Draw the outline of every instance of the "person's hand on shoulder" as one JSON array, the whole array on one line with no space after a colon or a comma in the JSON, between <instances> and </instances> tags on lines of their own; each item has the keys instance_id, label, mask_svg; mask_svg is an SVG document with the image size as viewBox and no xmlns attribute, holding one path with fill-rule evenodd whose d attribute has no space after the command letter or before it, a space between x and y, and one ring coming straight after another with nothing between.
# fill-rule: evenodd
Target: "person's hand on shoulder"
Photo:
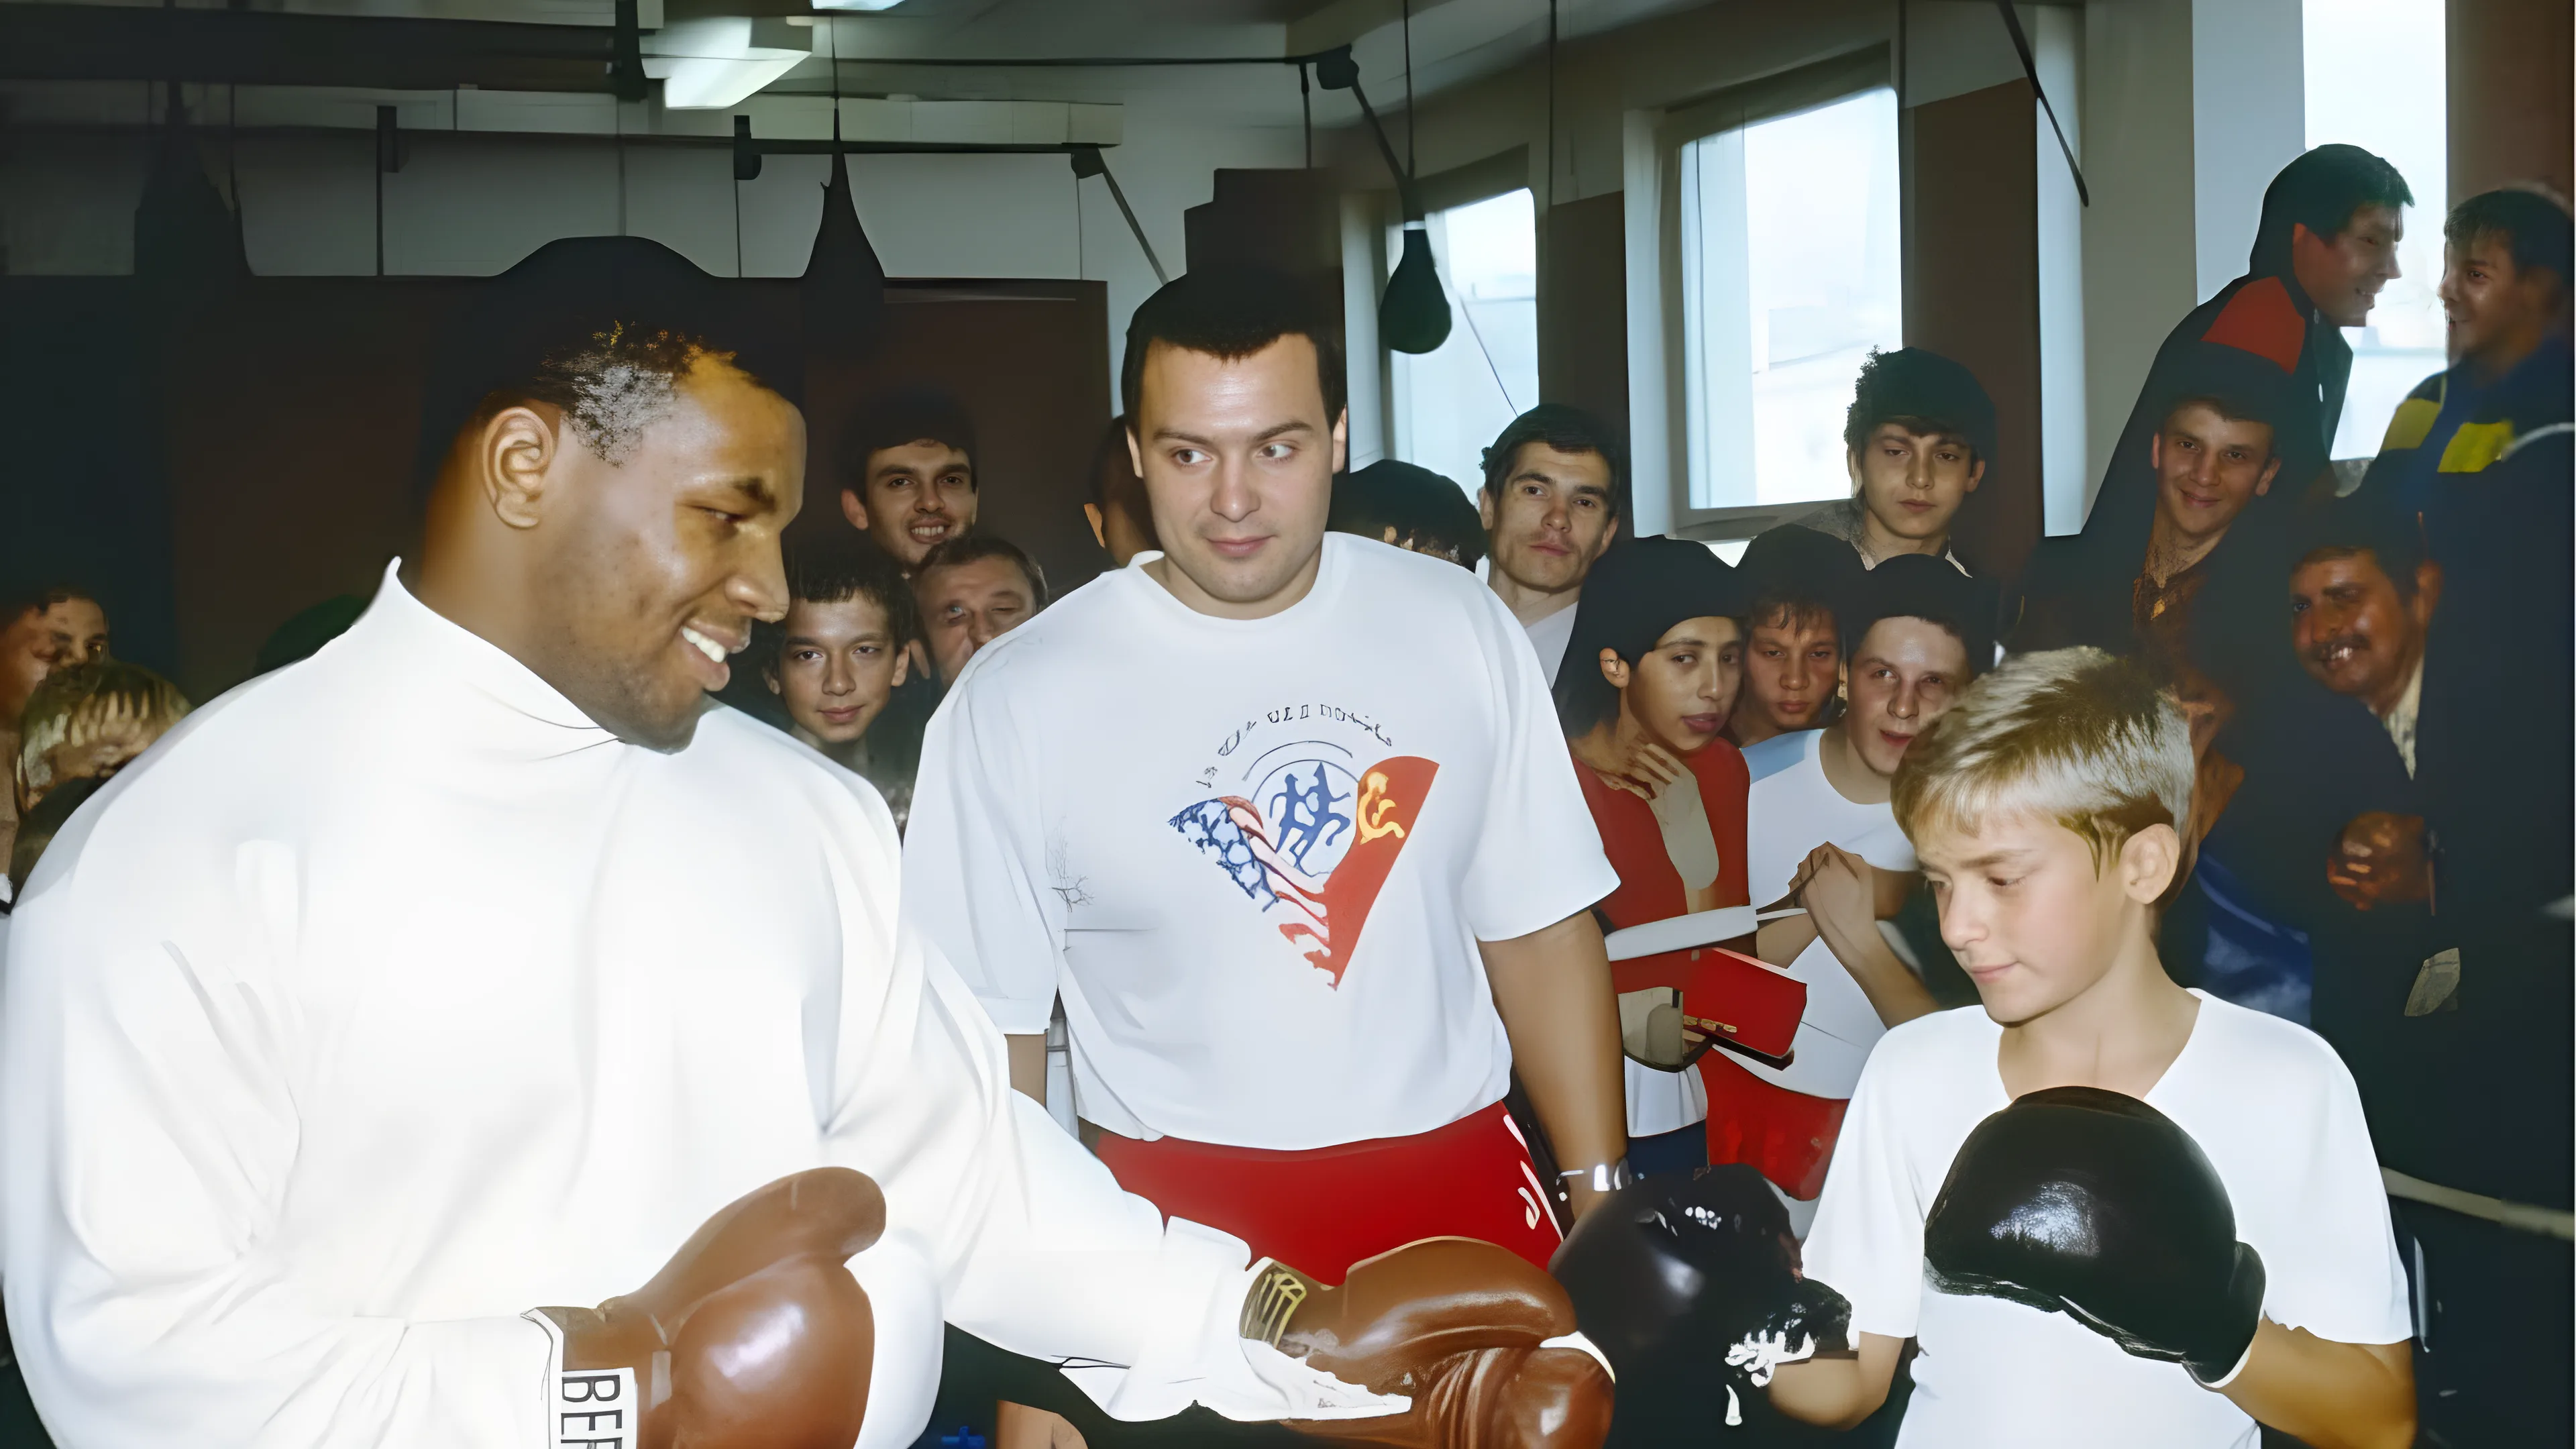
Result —
<instances>
[{"instance_id":1,"label":"person's hand on shoulder","mask_svg":"<svg viewBox=\"0 0 2576 1449\"><path fill-rule=\"evenodd\" d=\"M2422 816L2373 811L2355 818L2343 828L2327 866L2328 885L2355 910L2367 911L2376 906L2423 902L2431 899L2433 884L2425 843L2425 823Z\"/></svg>"}]
</instances>

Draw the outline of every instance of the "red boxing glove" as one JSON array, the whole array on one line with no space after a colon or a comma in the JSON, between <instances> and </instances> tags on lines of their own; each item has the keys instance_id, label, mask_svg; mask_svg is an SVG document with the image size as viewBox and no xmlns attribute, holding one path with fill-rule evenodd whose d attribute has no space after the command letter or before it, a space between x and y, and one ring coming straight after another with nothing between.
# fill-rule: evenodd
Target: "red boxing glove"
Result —
<instances>
[{"instance_id":1,"label":"red boxing glove","mask_svg":"<svg viewBox=\"0 0 2576 1449\"><path fill-rule=\"evenodd\" d=\"M589 1309L546 1307L528 1313L558 1340L559 1365L549 1383L547 1444L569 1449L851 1449L864 1418L873 1356L874 1324L869 1301L845 1263L874 1243L884 1229L885 1205L877 1184L858 1172L836 1166L797 1173L756 1190L713 1215L644 1288Z\"/></svg>"},{"instance_id":2,"label":"red boxing glove","mask_svg":"<svg viewBox=\"0 0 2576 1449\"><path fill-rule=\"evenodd\" d=\"M1447 1237L1418 1242L1355 1265L1340 1289L1327 1288L1274 1264L1246 1304L1244 1332L1348 1383L1413 1399L1411 1410L1394 1416L1294 1423L1293 1427L1312 1436L1414 1449L1597 1449L1610 1428L1613 1383L1601 1361L1581 1348L1546 1346L1576 1331L1572 1303L1555 1280L1517 1255L1482 1241Z\"/></svg>"}]
</instances>

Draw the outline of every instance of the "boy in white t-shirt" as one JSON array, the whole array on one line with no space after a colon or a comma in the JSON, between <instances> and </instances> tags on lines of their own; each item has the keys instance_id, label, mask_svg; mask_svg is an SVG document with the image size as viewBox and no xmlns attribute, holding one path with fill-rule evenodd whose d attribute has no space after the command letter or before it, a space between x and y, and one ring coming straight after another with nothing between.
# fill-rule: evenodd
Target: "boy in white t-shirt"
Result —
<instances>
[{"instance_id":1,"label":"boy in white t-shirt","mask_svg":"<svg viewBox=\"0 0 2576 1449\"><path fill-rule=\"evenodd\" d=\"M1895 913L1914 880L1915 856L1888 804L1894 776L1914 739L1967 687L1986 653L1991 597L1983 587L1935 558L1901 554L1854 583L1841 604L1844 712L1825 728L1777 735L1747 749L1749 898L1760 907L1788 897L1807 912L1768 922L1757 939L1757 954L1807 983L1807 1002L1787 1065L1779 1066L1731 1055L1707 1062L1709 1160L1752 1164L1779 1190L1797 1232L1807 1230L1848 1100L1869 1052L1887 1028L1933 1010L1931 994L1880 933L1878 920Z\"/></svg>"},{"instance_id":2,"label":"boy in white t-shirt","mask_svg":"<svg viewBox=\"0 0 2576 1449\"><path fill-rule=\"evenodd\" d=\"M2084 649L2020 656L1982 681L1910 747L1892 801L1937 895L1944 937L1978 987L1983 1007L1934 1014L1892 1030L1876 1047L1854 1095L1804 1258L1805 1275L1849 1299L1852 1349L1778 1368L1770 1397L1785 1414L1825 1426L1856 1424L1885 1401L1906 1339L1918 1346L1900 1446L2256 1446L2259 1421L2314 1445L2407 1445L2414 1431L2408 1304L2374 1154L2349 1072L2308 1030L2176 987L2155 955L2154 922L2181 865L2176 821L2188 818L2194 765L2181 712L2136 665ZM2069 1194L2049 1161L2017 1163L2000 1183L1989 1158L1953 1165L1963 1143L2017 1099L2057 1088L2096 1088L2183 1135L2179 1174L2214 1178L2232 1212L2238 1264L2223 1293L2169 1270L2185 1229L2110 1187ZM1965 1281L1945 1255L1962 1239L1940 1215L1956 1201L2011 1202L2025 1175L2028 1200L1980 1225L1976 1243L2025 1255L2012 1283L1959 1292L1933 1286ZM2195 1325L2195 1342L2172 1342L2175 1323Z\"/></svg>"}]
</instances>

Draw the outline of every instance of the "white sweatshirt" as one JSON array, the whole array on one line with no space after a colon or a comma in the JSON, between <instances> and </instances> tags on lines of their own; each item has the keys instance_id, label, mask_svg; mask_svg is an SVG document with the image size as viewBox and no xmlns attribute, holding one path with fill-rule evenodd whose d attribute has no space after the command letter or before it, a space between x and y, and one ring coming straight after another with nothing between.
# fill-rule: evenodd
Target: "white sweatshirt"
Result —
<instances>
[{"instance_id":1,"label":"white sweatshirt","mask_svg":"<svg viewBox=\"0 0 2576 1449\"><path fill-rule=\"evenodd\" d=\"M712 1211L787 1172L840 1163L873 1176L888 1200L887 1240L851 1265L876 1302L879 1344L865 1445L911 1442L937 1378L940 1315L1014 1352L1105 1364L1073 1375L1115 1415L1159 1417L1198 1399L1245 1418L1273 1412L1232 1328L1246 1280L1241 1242L1157 1215L1008 1087L1001 1040L952 971L896 926L897 838L874 790L783 735L712 707L688 747L666 755L619 741L512 658L408 596L390 570L374 606L343 639L202 709L82 810L50 850L14 920L0 1049L8 1325L38 1407L63 1446L540 1446L547 1342L524 1309L593 1303L642 1286Z\"/></svg>"}]
</instances>

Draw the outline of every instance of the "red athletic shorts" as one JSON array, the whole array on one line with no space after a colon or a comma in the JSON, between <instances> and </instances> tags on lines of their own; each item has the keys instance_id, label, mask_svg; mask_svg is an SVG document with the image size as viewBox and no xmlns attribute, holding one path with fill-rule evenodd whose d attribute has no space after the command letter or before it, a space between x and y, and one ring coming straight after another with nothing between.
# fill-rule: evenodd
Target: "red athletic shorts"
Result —
<instances>
[{"instance_id":1,"label":"red athletic shorts","mask_svg":"<svg viewBox=\"0 0 2576 1449\"><path fill-rule=\"evenodd\" d=\"M1818 1097L1784 1088L1744 1068L1724 1052L1712 1050L1699 1061L1708 1103L1706 1130L1710 1164L1741 1163L1752 1165L1790 1197L1813 1202L1821 1191L1833 1146L1848 1106L1848 1100Z\"/></svg>"},{"instance_id":2,"label":"red athletic shorts","mask_svg":"<svg viewBox=\"0 0 2576 1449\"><path fill-rule=\"evenodd\" d=\"M1095 1150L1124 1188L1155 1203L1167 1215L1203 1223L1244 1239L1256 1255L1275 1258L1327 1283L1338 1284L1349 1266L1414 1241L1447 1235L1477 1238L1503 1246L1544 1269L1562 1239L1520 1132L1500 1102L1451 1124L1423 1134L1296 1151L1277 1151L1216 1145L1165 1137L1147 1142L1103 1132Z\"/></svg>"}]
</instances>

